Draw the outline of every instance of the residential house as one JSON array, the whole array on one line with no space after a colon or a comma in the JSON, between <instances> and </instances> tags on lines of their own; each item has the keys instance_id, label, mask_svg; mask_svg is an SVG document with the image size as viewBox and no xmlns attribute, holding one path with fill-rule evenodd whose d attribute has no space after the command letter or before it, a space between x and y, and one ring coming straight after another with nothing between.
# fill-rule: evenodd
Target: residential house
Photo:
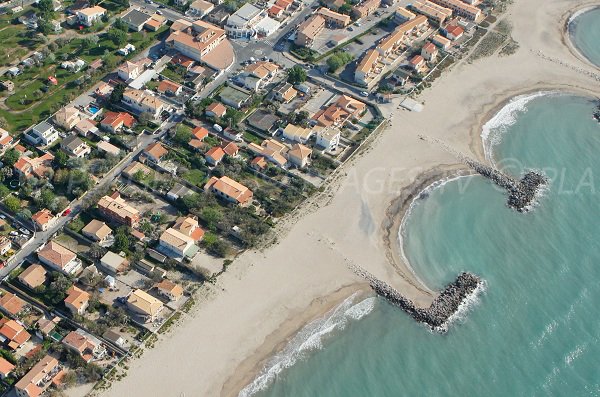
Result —
<instances>
[{"instance_id":1,"label":"residential house","mask_svg":"<svg viewBox=\"0 0 600 397\"><path fill-rule=\"evenodd\" d=\"M409 67L416 71L417 72L421 72L422 69L425 65L425 60L423 56L419 55L415 55L414 57L410 59L409 63Z\"/></svg>"},{"instance_id":2,"label":"residential house","mask_svg":"<svg viewBox=\"0 0 600 397\"><path fill-rule=\"evenodd\" d=\"M412 10L429 18L433 21L441 25L448 19L450 19L453 13L451 9L441 6L435 3L428 0L414 0L410 7Z\"/></svg>"},{"instance_id":3,"label":"residential house","mask_svg":"<svg viewBox=\"0 0 600 397\"><path fill-rule=\"evenodd\" d=\"M230 202L244 206L250 203L253 196L253 192L245 186L226 176L219 178L213 176L204 186L204 190L208 191L225 200Z\"/></svg>"},{"instance_id":4,"label":"residential house","mask_svg":"<svg viewBox=\"0 0 600 397\"><path fill-rule=\"evenodd\" d=\"M44 121L32 127L34 128L27 133L26 132L25 138L32 144L38 146L46 146L51 144L59 138L58 133L52 125L45 121Z\"/></svg>"},{"instance_id":5,"label":"residential house","mask_svg":"<svg viewBox=\"0 0 600 397\"><path fill-rule=\"evenodd\" d=\"M110 196L105 196L100 199L98 203L98 211L108 218L131 227L135 227L138 223L140 219L140 211L130 205L120 196L119 192L115 192Z\"/></svg>"},{"instance_id":6,"label":"residential house","mask_svg":"<svg viewBox=\"0 0 600 397\"><path fill-rule=\"evenodd\" d=\"M121 152L121 150L117 147L109 143L104 141L99 141L101 142L98 142L96 147L100 152L104 152L105 154L115 156L119 156Z\"/></svg>"},{"instance_id":7,"label":"residential house","mask_svg":"<svg viewBox=\"0 0 600 397\"><path fill-rule=\"evenodd\" d=\"M149 31L150 31L154 32L158 30L166 23L167 19L164 16L156 14L151 15L150 19L145 22L144 28L145 28Z\"/></svg>"},{"instance_id":8,"label":"residential house","mask_svg":"<svg viewBox=\"0 0 600 397\"><path fill-rule=\"evenodd\" d=\"M267 167L268 165L266 160L265 157L261 156L256 156L250 163L250 167L255 170L260 172L264 171Z\"/></svg>"},{"instance_id":9,"label":"residential house","mask_svg":"<svg viewBox=\"0 0 600 397\"><path fill-rule=\"evenodd\" d=\"M476 22L482 17L481 9L475 6L459 0L432 0L432 2L441 6L451 9L455 15L463 17Z\"/></svg>"},{"instance_id":10,"label":"residential house","mask_svg":"<svg viewBox=\"0 0 600 397\"><path fill-rule=\"evenodd\" d=\"M358 19L364 18L372 14L378 9L381 4L381 0L364 0L357 4L352 7L352 14Z\"/></svg>"},{"instance_id":11,"label":"residential house","mask_svg":"<svg viewBox=\"0 0 600 397\"><path fill-rule=\"evenodd\" d=\"M106 223L96 219L91 220L81 231L82 234L93 241L100 244L104 243L112 237L112 230Z\"/></svg>"},{"instance_id":12,"label":"residential house","mask_svg":"<svg viewBox=\"0 0 600 397\"><path fill-rule=\"evenodd\" d=\"M176 26L177 20L171 27L171 33L165 42L168 48L172 48L192 59L196 61L205 61L210 60L209 54L216 49L221 43L225 42L227 38L224 30L216 26L201 20L194 21L192 24L184 20L187 23L181 23Z\"/></svg>"},{"instance_id":13,"label":"residential house","mask_svg":"<svg viewBox=\"0 0 600 397\"><path fill-rule=\"evenodd\" d=\"M186 217L181 217L177 219L173 229L177 230L185 235L190 237L196 242L200 241L203 237L205 233L203 229L199 225L197 218L188 216Z\"/></svg>"},{"instance_id":14,"label":"residential house","mask_svg":"<svg viewBox=\"0 0 600 397\"><path fill-rule=\"evenodd\" d=\"M96 127L96 123L88 119L82 119L76 124L74 128L77 133L84 137L87 137L91 135L98 135L98 128Z\"/></svg>"},{"instance_id":15,"label":"residential house","mask_svg":"<svg viewBox=\"0 0 600 397\"><path fill-rule=\"evenodd\" d=\"M16 316L22 311L26 304L23 300L14 294L7 291L3 291L0 300L0 310L6 314L13 316Z\"/></svg>"},{"instance_id":16,"label":"residential house","mask_svg":"<svg viewBox=\"0 0 600 397\"><path fill-rule=\"evenodd\" d=\"M421 56L428 62L433 62L436 60L438 53L438 49L433 43L429 42L428 43L424 45L421 52Z\"/></svg>"},{"instance_id":17,"label":"residential house","mask_svg":"<svg viewBox=\"0 0 600 397\"><path fill-rule=\"evenodd\" d=\"M190 5L187 11L197 17L201 18L211 12L214 8L214 4L204 0L194 0Z\"/></svg>"},{"instance_id":18,"label":"residential house","mask_svg":"<svg viewBox=\"0 0 600 397\"><path fill-rule=\"evenodd\" d=\"M451 45L451 41L448 39L438 34L434 36L433 36L431 40L436 45L441 48L445 50L449 49Z\"/></svg>"},{"instance_id":19,"label":"residential house","mask_svg":"<svg viewBox=\"0 0 600 397\"><path fill-rule=\"evenodd\" d=\"M273 99L280 102L285 103L289 102L297 96L298 92L290 83L285 82L277 87L272 91Z\"/></svg>"},{"instance_id":20,"label":"residential house","mask_svg":"<svg viewBox=\"0 0 600 397\"><path fill-rule=\"evenodd\" d=\"M154 119L158 119L161 113L167 109L168 105L150 91L146 91L134 89L129 89L124 92L122 102L130 107L139 113L149 113Z\"/></svg>"},{"instance_id":21,"label":"residential house","mask_svg":"<svg viewBox=\"0 0 600 397\"><path fill-rule=\"evenodd\" d=\"M355 69L354 80L358 83L366 86L373 79L374 75L379 75L376 70L374 71L375 66L379 60L380 54L377 49L371 49L367 50Z\"/></svg>"},{"instance_id":22,"label":"residential house","mask_svg":"<svg viewBox=\"0 0 600 397\"><path fill-rule=\"evenodd\" d=\"M257 7L250 3L246 3L234 13L228 17L225 27L226 34L233 38L249 38L254 37L257 33L257 25L266 17L261 8Z\"/></svg>"},{"instance_id":23,"label":"residential house","mask_svg":"<svg viewBox=\"0 0 600 397\"><path fill-rule=\"evenodd\" d=\"M179 285L167 279L164 279L155 285L159 294L166 297L171 301L176 301L180 299L183 295L183 288Z\"/></svg>"},{"instance_id":24,"label":"residential house","mask_svg":"<svg viewBox=\"0 0 600 397\"><path fill-rule=\"evenodd\" d=\"M141 64L133 62L127 60L119 66L117 71L118 77L122 80L127 83L134 80L141 75L144 70L144 68Z\"/></svg>"},{"instance_id":25,"label":"residential house","mask_svg":"<svg viewBox=\"0 0 600 397\"><path fill-rule=\"evenodd\" d=\"M339 146L341 135L341 131L337 128L327 127L325 128L318 128L316 135L316 146L323 148L327 152L335 152Z\"/></svg>"},{"instance_id":26,"label":"residential house","mask_svg":"<svg viewBox=\"0 0 600 397\"><path fill-rule=\"evenodd\" d=\"M46 209L43 209L32 215L32 221L40 231L47 231L49 227L51 227L58 218L54 216L50 210Z\"/></svg>"},{"instance_id":27,"label":"residential house","mask_svg":"<svg viewBox=\"0 0 600 397\"><path fill-rule=\"evenodd\" d=\"M103 334L103 338L108 341L120 347L125 347L127 343L126 339L119 333L110 329Z\"/></svg>"},{"instance_id":28,"label":"residential house","mask_svg":"<svg viewBox=\"0 0 600 397\"><path fill-rule=\"evenodd\" d=\"M4 358L0 356L0 379L5 380L15 368L15 366Z\"/></svg>"},{"instance_id":29,"label":"residential house","mask_svg":"<svg viewBox=\"0 0 600 397\"><path fill-rule=\"evenodd\" d=\"M211 11L206 18L207 21L215 25L220 27L224 27L230 15L231 15L226 8L222 7L218 7Z\"/></svg>"},{"instance_id":30,"label":"residential house","mask_svg":"<svg viewBox=\"0 0 600 397\"><path fill-rule=\"evenodd\" d=\"M399 7L395 10L394 15L394 22L401 24L407 21L414 19L416 15L405 8L403 7Z\"/></svg>"},{"instance_id":31,"label":"residential house","mask_svg":"<svg viewBox=\"0 0 600 397\"><path fill-rule=\"evenodd\" d=\"M344 28L349 25L351 21L351 16L347 15L336 12L324 7L318 8L317 14L324 18L327 26L333 28Z\"/></svg>"},{"instance_id":32,"label":"residential house","mask_svg":"<svg viewBox=\"0 0 600 397\"><path fill-rule=\"evenodd\" d=\"M164 156L168 154L168 150L159 142L155 142L148 146L144 151L144 155L146 159L155 164L159 164L163 160Z\"/></svg>"},{"instance_id":33,"label":"residential house","mask_svg":"<svg viewBox=\"0 0 600 397\"><path fill-rule=\"evenodd\" d=\"M284 14L284 9L276 5L272 5L268 10L268 13L269 17L276 19L280 19Z\"/></svg>"},{"instance_id":34,"label":"residential house","mask_svg":"<svg viewBox=\"0 0 600 397\"><path fill-rule=\"evenodd\" d=\"M282 168L285 168L287 164L287 160L284 154L288 148L283 144L273 139L266 139L259 145L252 142L248 144L247 149L254 153L255 155L264 157L271 162Z\"/></svg>"},{"instance_id":35,"label":"residential house","mask_svg":"<svg viewBox=\"0 0 600 397\"><path fill-rule=\"evenodd\" d=\"M294 165L299 168L304 168L309 164L312 153L311 149L299 143L295 143L288 152L287 155L288 160Z\"/></svg>"},{"instance_id":36,"label":"residential house","mask_svg":"<svg viewBox=\"0 0 600 397\"><path fill-rule=\"evenodd\" d=\"M225 153L226 154L231 157L237 157L239 152L239 148L234 142L230 142L223 146L223 150Z\"/></svg>"},{"instance_id":37,"label":"residential house","mask_svg":"<svg viewBox=\"0 0 600 397\"><path fill-rule=\"evenodd\" d=\"M75 135L71 135L61 140L61 148L68 154L73 157L78 158L83 158L91 153L91 149L79 136Z\"/></svg>"},{"instance_id":38,"label":"residential house","mask_svg":"<svg viewBox=\"0 0 600 397\"><path fill-rule=\"evenodd\" d=\"M13 350L17 350L19 348L31 338L31 335L29 334L21 323L7 317L0 318L0 341L4 344L9 348Z\"/></svg>"},{"instance_id":39,"label":"residential house","mask_svg":"<svg viewBox=\"0 0 600 397\"><path fill-rule=\"evenodd\" d=\"M42 316L36 323L36 335L41 339L47 336L55 329L57 324L61 321L60 317L56 316L49 318Z\"/></svg>"},{"instance_id":40,"label":"residential house","mask_svg":"<svg viewBox=\"0 0 600 397\"><path fill-rule=\"evenodd\" d=\"M341 95L336 101L332 103L326 108L316 113L313 117L321 127L336 126L341 126L351 118L359 118L366 110L366 105L362 102L346 95Z\"/></svg>"},{"instance_id":41,"label":"residential house","mask_svg":"<svg viewBox=\"0 0 600 397\"><path fill-rule=\"evenodd\" d=\"M38 287L44 284L46 280L47 273L45 269L42 265L38 264L33 264L28 267L22 272L19 274L18 279L22 284L33 290Z\"/></svg>"},{"instance_id":42,"label":"residential house","mask_svg":"<svg viewBox=\"0 0 600 397\"><path fill-rule=\"evenodd\" d=\"M54 241L49 241L42 249L38 251L38 257L40 261L54 270L61 272L67 275L77 275L83 268L80 260L78 259L76 254L58 243Z\"/></svg>"},{"instance_id":43,"label":"residential house","mask_svg":"<svg viewBox=\"0 0 600 397\"><path fill-rule=\"evenodd\" d=\"M159 93L168 95L173 96L177 96L181 94L183 89L182 85L176 83L168 80L162 80L159 84L157 88L157 90Z\"/></svg>"},{"instance_id":44,"label":"residential house","mask_svg":"<svg viewBox=\"0 0 600 397\"><path fill-rule=\"evenodd\" d=\"M87 363L89 363L94 360L100 359L105 356L106 350L102 343L97 338L81 329L77 329L76 331L72 331L61 341L65 346L75 352Z\"/></svg>"},{"instance_id":45,"label":"residential house","mask_svg":"<svg viewBox=\"0 0 600 397\"><path fill-rule=\"evenodd\" d=\"M53 379L62 372L57 359L48 355L46 355L25 374L15 385L15 390L18 397L36 397L41 396L52 383Z\"/></svg>"},{"instance_id":46,"label":"residential house","mask_svg":"<svg viewBox=\"0 0 600 397\"><path fill-rule=\"evenodd\" d=\"M152 169L151 169L145 165L137 161L133 161L129 166L124 169L122 173L125 177L130 178L134 178L135 175L140 171L142 176L147 176L152 173Z\"/></svg>"},{"instance_id":47,"label":"residential house","mask_svg":"<svg viewBox=\"0 0 600 397\"><path fill-rule=\"evenodd\" d=\"M18 177L27 178L34 176L38 178L46 178L47 171L52 168L52 161L55 157L50 153L45 153L44 155L35 158L31 158L25 155L21 155L13 167L15 173Z\"/></svg>"},{"instance_id":48,"label":"residential house","mask_svg":"<svg viewBox=\"0 0 600 397\"><path fill-rule=\"evenodd\" d=\"M2 155L9 149L13 147L15 143L14 139L9 133L9 132L1 128L0 129L0 155Z\"/></svg>"},{"instance_id":49,"label":"residential house","mask_svg":"<svg viewBox=\"0 0 600 397\"><path fill-rule=\"evenodd\" d=\"M127 302L127 306L129 310L138 315L141 316L144 322L151 322L158 318L158 316L164 307L161 301L140 289L135 289L128 297Z\"/></svg>"},{"instance_id":50,"label":"residential house","mask_svg":"<svg viewBox=\"0 0 600 397\"><path fill-rule=\"evenodd\" d=\"M205 157L206 162L211 166L215 166L219 164L222 160L224 158L225 154L224 150L220 147L219 146L215 146L210 149L206 152L204 157Z\"/></svg>"},{"instance_id":51,"label":"residential house","mask_svg":"<svg viewBox=\"0 0 600 397\"><path fill-rule=\"evenodd\" d=\"M197 252L198 248L195 244L194 239L178 230L173 228L168 228L160 235L158 250L173 259L179 260L185 257L192 257Z\"/></svg>"},{"instance_id":52,"label":"residential house","mask_svg":"<svg viewBox=\"0 0 600 397\"><path fill-rule=\"evenodd\" d=\"M454 41L459 39L463 36L464 32L463 28L457 25L447 25L444 29L446 37L451 40Z\"/></svg>"},{"instance_id":53,"label":"residential house","mask_svg":"<svg viewBox=\"0 0 600 397\"><path fill-rule=\"evenodd\" d=\"M294 142L302 143L303 144L307 143L313 134L313 130L311 128L307 128L290 124L288 124L284 129L282 135L285 138Z\"/></svg>"},{"instance_id":54,"label":"residential house","mask_svg":"<svg viewBox=\"0 0 600 397\"><path fill-rule=\"evenodd\" d=\"M66 106L57 111L54 116L54 120L57 125L68 131L72 129L81 119L81 114L79 110L73 106Z\"/></svg>"},{"instance_id":55,"label":"residential house","mask_svg":"<svg viewBox=\"0 0 600 397\"><path fill-rule=\"evenodd\" d=\"M12 245L11 241L8 237L4 236L0 236L0 255L4 256L5 255L9 252L12 247Z\"/></svg>"},{"instance_id":56,"label":"residential house","mask_svg":"<svg viewBox=\"0 0 600 397\"><path fill-rule=\"evenodd\" d=\"M239 87L229 85L223 88L219 93L219 95L221 102L236 109L242 108L251 98L251 94L247 91Z\"/></svg>"},{"instance_id":57,"label":"residential house","mask_svg":"<svg viewBox=\"0 0 600 397\"><path fill-rule=\"evenodd\" d=\"M214 102L212 103L206 107L205 112L206 116L211 117L215 117L222 118L226 113L227 108L222 103L218 102Z\"/></svg>"},{"instance_id":58,"label":"residential house","mask_svg":"<svg viewBox=\"0 0 600 397\"><path fill-rule=\"evenodd\" d=\"M131 31L135 31L137 32L141 31L146 23L151 17L150 15L137 9L133 9L120 18L121 20L126 23L128 27Z\"/></svg>"},{"instance_id":59,"label":"residential house","mask_svg":"<svg viewBox=\"0 0 600 397\"><path fill-rule=\"evenodd\" d=\"M89 7L78 10L76 13L77 20L83 25L90 27L102 18L108 11L102 7L98 6L92 6L94 7Z\"/></svg>"},{"instance_id":60,"label":"residential house","mask_svg":"<svg viewBox=\"0 0 600 397\"><path fill-rule=\"evenodd\" d=\"M299 46L310 47L313 43L315 39L321 32L325 27L326 20L322 15L318 14L314 14L306 20L299 25L297 31L294 43Z\"/></svg>"},{"instance_id":61,"label":"residential house","mask_svg":"<svg viewBox=\"0 0 600 397\"><path fill-rule=\"evenodd\" d=\"M110 132L115 133L119 131L124 127L131 128L135 125L136 121L134 117L130 114L125 112L116 112L108 111L103 119L100 124L102 128Z\"/></svg>"},{"instance_id":62,"label":"residential house","mask_svg":"<svg viewBox=\"0 0 600 397\"><path fill-rule=\"evenodd\" d=\"M66 308L73 314L83 315L89 305L90 294L82 290L74 285L73 285L66 291L67 295L64 301Z\"/></svg>"},{"instance_id":63,"label":"residential house","mask_svg":"<svg viewBox=\"0 0 600 397\"><path fill-rule=\"evenodd\" d=\"M108 251L100 260L100 265L102 270L112 275L116 275L125 271L129 268L129 262L126 258L111 251Z\"/></svg>"}]
</instances>

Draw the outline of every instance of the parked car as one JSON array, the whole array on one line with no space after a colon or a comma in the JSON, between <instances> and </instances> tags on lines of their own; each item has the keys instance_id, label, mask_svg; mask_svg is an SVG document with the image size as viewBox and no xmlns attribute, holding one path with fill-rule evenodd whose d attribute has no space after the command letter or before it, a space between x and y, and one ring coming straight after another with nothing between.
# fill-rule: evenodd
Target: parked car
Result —
<instances>
[{"instance_id":1,"label":"parked car","mask_svg":"<svg viewBox=\"0 0 600 397\"><path fill-rule=\"evenodd\" d=\"M19 228L18 230L25 235L30 235L31 233L30 231L23 227Z\"/></svg>"},{"instance_id":2,"label":"parked car","mask_svg":"<svg viewBox=\"0 0 600 397\"><path fill-rule=\"evenodd\" d=\"M69 208L68 208L64 210L63 215L63 216L67 216L71 213L71 209Z\"/></svg>"},{"instance_id":3,"label":"parked car","mask_svg":"<svg viewBox=\"0 0 600 397\"><path fill-rule=\"evenodd\" d=\"M9 234L12 236L18 236L19 234L18 232L13 230L13 232L12 230Z\"/></svg>"},{"instance_id":4,"label":"parked car","mask_svg":"<svg viewBox=\"0 0 600 397\"><path fill-rule=\"evenodd\" d=\"M360 95L364 97L368 97L369 95L369 93L365 91L361 91L363 92L360 92Z\"/></svg>"},{"instance_id":5,"label":"parked car","mask_svg":"<svg viewBox=\"0 0 600 397\"><path fill-rule=\"evenodd\" d=\"M220 133L221 131L222 133L223 129L220 125L216 124L214 124L213 127L213 129Z\"/></svg>"},{"instance_id":6,"label":"parked car","mask_svg":"<svg viewBox=\"0 0 600 397\"><path fill-rule=\"evenodd\" d=\"M6 216L4 214L0 214L0 219L6 219Z\"/></svg>"}]
</instances>

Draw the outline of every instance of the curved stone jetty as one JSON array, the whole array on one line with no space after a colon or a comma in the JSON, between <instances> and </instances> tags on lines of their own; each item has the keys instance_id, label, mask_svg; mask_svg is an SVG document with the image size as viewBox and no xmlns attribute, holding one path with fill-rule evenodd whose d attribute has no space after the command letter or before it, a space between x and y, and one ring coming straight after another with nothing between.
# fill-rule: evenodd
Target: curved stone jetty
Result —
<instances>
[{"instance_id":1,"label":"curved stone jetty","mask_svg":"<svg viewBox=\"0 0 600 397\"><path fill-rule=\"evenodd\" d=\"M450 283L431 304L429 308L418 308L411 300L406 298L398 291L360 267L352 266L352 270L358 275L368 281L371 287L375 292L403 310L416 320L429 326L434 330L445 332L446 330L444 326L448 321L452 315L456 313L462 303L472 294L473 294L482 281L479 277L473 274L466 272L461 273L454 282Z\"/></svg>"},{"instance_id":2,"label":"curved stone jetty","mask_svg":"<svg viewBox=\"0 0 600 397\"><path fill-rule=\"evenodd\" d=\"M534 202L539 191L547 182L547 178L543 175L535 171L528 171L521 180L517 180L493 167L479 162L453 149L442 141L438 139L427 137L421 135L422 139L439 144L447 151L455 156L462 162L481 175L489 179L497 185L507 190L508 194L507 206L515 209L520 212L524 212L528 210Z\"/></svg>"}]
</instances>

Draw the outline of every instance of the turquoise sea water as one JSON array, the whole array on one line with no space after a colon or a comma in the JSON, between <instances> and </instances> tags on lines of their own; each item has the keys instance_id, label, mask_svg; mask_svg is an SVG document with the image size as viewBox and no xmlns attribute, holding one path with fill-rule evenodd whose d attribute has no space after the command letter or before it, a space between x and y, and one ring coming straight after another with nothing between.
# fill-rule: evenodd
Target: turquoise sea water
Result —
<instances>
[{"instance_id":1,"label":"turquoise sea water","mask_svg":"<svg viewBox=\"0 0 600 397\"><path fill-rule=\"evenodd\" d=\"M583 13L577 16L571 21L570 28L571 37L574 44L584 56L586 56L591 62L600 67L600 8L596 8Z\"/></svg>"},{"instance_id":2,"label":"turquoise sea water","mask_svg":"<svg viewBox=\"0 0 600 397\"><path fill-rule=\"evenodd\" d=\"M487 125L487 140L496 143L489 148L496 163L515 172L521 167L542 168L553 181L533 212L522 214L506 208L506 195L481 177L460 178L430 191L429 197L416 202L404 227L404 250L417 274L432 287L441 288L463 270L474 272L486 280L486 289L463 317L451 325L448 334L434 334L379 298L372 298L357 305L348 302L335 313L306 329L271 369L271 375L278 373L269 387L255 394L262 397L435 396L600 396L600 229L598 225L600 210L600 125L590 117L595 105L585 98L554 94L517 99ZM270 378L264 372L261 382Z\"/></svg>"}]
</instances>

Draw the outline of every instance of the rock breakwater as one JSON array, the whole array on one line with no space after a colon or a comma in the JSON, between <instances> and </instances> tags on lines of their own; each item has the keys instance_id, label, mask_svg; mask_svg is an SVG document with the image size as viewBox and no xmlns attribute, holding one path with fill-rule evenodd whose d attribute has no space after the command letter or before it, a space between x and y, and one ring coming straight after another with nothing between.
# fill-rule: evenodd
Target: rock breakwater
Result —
<instances>
[{"instance_id":1,"label":"rock breakwater","mask_svg":"<svg viewBox=\"0 0 600 397\"><path fill-rule=\"evenodd\" d=\"M474 293L482 281L478 276L467 272L462 273L439 294L428 308L419 308L409 299L405 297L395 289L360 267L354 266L351 268L356 274L368 281L373 290L392 304L402 309L414 319L419 322L427 325L433 329L441 332L445 332L446 328L444 327L452 316L456 313L461 305L470 295Z\"/></svg>"},{"instance_id":2,"label":"rock breakwater","mask_svg":"<svg viewBox=\"0 0 600 397\"><path fill-rule=\"evenodd\" d=\"M460 161L468 166L481 175L489 179L500 187L506 189L508 193L507 205L512 208L520 212L524 212L530 209L535 200L540 189L548 182L546 177L542 174L536 171L529 171L519 180L512 177L491 166L479 162L453 149L443 142L438 139L422 136L419 136L424 140L438 144L447 151L457 157Z\"/></svg>"}]
</instances>

